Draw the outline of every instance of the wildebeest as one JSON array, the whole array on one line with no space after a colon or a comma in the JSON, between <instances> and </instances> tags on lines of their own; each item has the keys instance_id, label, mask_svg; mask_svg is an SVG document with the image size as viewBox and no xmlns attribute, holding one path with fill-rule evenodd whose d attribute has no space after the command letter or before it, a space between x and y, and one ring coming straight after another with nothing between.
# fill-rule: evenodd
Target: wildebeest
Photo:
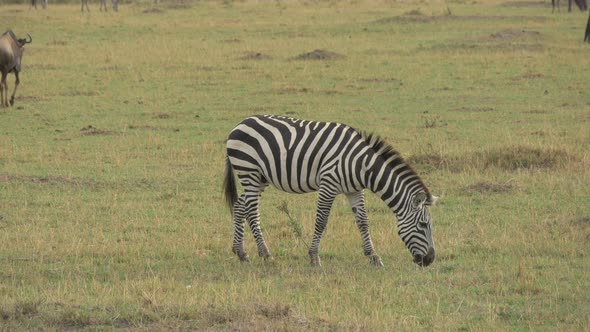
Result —
<instances>
[{"instance_id":1,"label":"wildebeest","mask_svg":"<svg viewBox=\"0 0 590 332\"><path fill-rule=\"evenodd\" d=\"M554 12L556 7L557 7L559 13L560 9L560 0L552 0L552 12ZM571 12L572 4L572 0L568 0L568 12Z\"/></svg>"},{"instance_id":2,"label":"wildebeest","mask_svg":"<svg viewBox=\"0 0 590 332\"><path fill-rule=\"evenodd\" d=\"M24 50L24 45L32 41L32 37L28 33L29 41L25 38L21 39L17 39L17 38L13 31L9 29L0 36L0 70L1 74L0 87L0 102L2 105L7 107L14 104L15 93L20 82L19 77L21 66L22 55ZM15 84L13 92L10 99L10 105L8 99L7 74L14 71L15 77Z\"/></svg>"},{"instance_id":3,"label":"wildebeest","mask_svg":"<svg viewBox=\"0 0 590 332\"><path fill-rule=\"evenodd\" d=\"M574 0L579 9L583 11L587 8L586 0ZM552 12L554 12L556 7L556 5L559 12L560 10L560 0L552 0ZM572 0L568 0L568 12L571 12L572 10Z\"/></svg>"},{"instance_id":4,"label":"wildebeest","mask_svg":"<svg viewBox=\"0 0 590 332\"><path fill-rule=\"evenodd\" d=\"M581 11L585 11L588 9L587 0L574 0L574 1L576 5ZM584 41L589 42L590 44L590 13L589 11L589 16L586 27ZM555 10L556 5L559 11L560 0L552 0L553 13ZM572 4L572 0L568 0L568 12L571 12Z\"/></svg>"},{"instance_id":5,"label":"wildebeest","mask_svg":"<svg viewBox=\"0 0 590 332\"><path fill-rule=\"evenodd\" d=\"M31 0L31 7L28 9L32 9L34 7L36 10L37 8L37 0ZM47 0L42 0L42 8L45 9L47 8Z\"/></svg>"},{"instance_id":6,"label":"wildebeest","mask_svg":"<svg viewBox=\"0 0 590 332\"><path fill-rule=\"evenodd\" d=\"M81 11L84 12L84 6L86 6L88 12L90 12L88 4L88 0L81 0Z\"/></svg>"},{"instance_id":7,"label":"wildebeest","mask_svg":"<svg viewBox=\"0 0 590 332\"><path fill-rule=\"evenodd\" d=\"M584 11L588 9L587 0L575 0L576 4L581 11ZM589 42L590 44L590 10L586 28L585 33L584 41Z\"/></svg>"},{"instance_id":8,"label":"wildebeest","mask_svg":"<svg viewBox=\"0 0 590 332\"><path fill-rule=\"evenodd\" d=\"M31 7L29 9L33 8L33 6L36 10L37 8L37 0L31 0Z\"/></svg>"}]
</instances>

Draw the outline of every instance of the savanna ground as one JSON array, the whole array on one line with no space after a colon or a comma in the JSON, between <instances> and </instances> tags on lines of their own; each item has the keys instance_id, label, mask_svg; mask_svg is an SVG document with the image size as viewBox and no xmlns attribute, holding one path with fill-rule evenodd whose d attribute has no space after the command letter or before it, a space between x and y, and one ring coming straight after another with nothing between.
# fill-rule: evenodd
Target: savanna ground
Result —
<instances>
[{"instance_id":1,"label":"savanna ground","mask_svg":"<svg viewBox=\"0 0 590 332\"><path fill-rule=\"evenodd\" d=\"M590 136L589 45L581 42L587 14L551 14L549 2L456 1L442 2L347 1L228 2L123 3L118 13L100 13L95 2L90 14L80 14L79 4L49 4L49 10L28 10L28 5L2 5L0 22L22 36L29 31L34 40L26 49L15 107L0 110L0 330L124 329L129 330L193 329L202 330L526 330L531 329L590 330L590 288ZM275 260L260 261L249 232L245 242L252 261L244 265L231 253L232 221L221 195L225 136L243 117L260 113L274 113L315 120L338 121L382 135L411 162L433 193L442 196L431 212L435 220L436 261L426 269L417 266L397 235L394 216L376 196L368 194L369 215L376 249L387 266L373 269L362 254L360 237L344 197L336 201L321 249L323 268L310 268L306 248L313 230L316 195L288 195L269 188L262 199L262 226Z\"/></svg>"}]
</instances>

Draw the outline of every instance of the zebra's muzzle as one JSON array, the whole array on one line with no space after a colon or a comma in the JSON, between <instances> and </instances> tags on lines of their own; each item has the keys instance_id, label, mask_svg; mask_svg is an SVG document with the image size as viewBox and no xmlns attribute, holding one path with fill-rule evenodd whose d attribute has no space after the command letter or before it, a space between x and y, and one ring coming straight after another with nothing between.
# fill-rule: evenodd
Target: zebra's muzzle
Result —
<instances>
[{"instance_id":1,"label":"zebra's muzzle","mask_svg":"<svg viewBox=\"0 0 590 332\"><path fill-rule=\"evenodd\" d=\"M427 254L423 256L421 255L415 255L414 258L414 262L419 265L423 267L425 267L429 265L434 261L435 257L435 251L433 247L430 247L427 252Z\"/></svg>"}]
</instances>

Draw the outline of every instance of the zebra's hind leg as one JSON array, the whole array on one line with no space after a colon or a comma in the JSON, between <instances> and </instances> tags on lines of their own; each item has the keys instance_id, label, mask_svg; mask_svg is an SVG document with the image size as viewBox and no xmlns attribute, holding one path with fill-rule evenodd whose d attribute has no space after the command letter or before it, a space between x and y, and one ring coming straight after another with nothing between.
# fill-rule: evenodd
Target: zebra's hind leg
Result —
<instances>
[{"instance_id":1,"label":"zebra's hind leg","mask_svg":"<svg viewBox=\"0 0 590 332\"><path fill-rule=\"evenodd\" d=\"M381 259L377 254L374 249L369 230L368 220L368 216L366 210L364 198L364 193L365 192L361 191L356 193L347 194L347 197L351 206L352 210L355 215L355 220L358 228L361 234L362 239L363 243L363 249L365 256L369 257L371 265L381 267L379 266L383 266Z\"/></svg>"},{"instance_id":2,"label":"zebra's hind leg","mask_svg":"<svg viewBox=\"0 0 590 332\"><path fill-rule=\"evenodd\" d=\"M244 235L244 220L245 216L244 211L244 194L242 194L239 199L235 203L233 209L234 232L234 236L232 248L232 252L236 254L242 262L248 261L248 256L244 249L243 239Z\"/></svg>"},{"instance_id":3,"label":"zebra's hind leg","mask_svg":"<svg viewBox=\"0 0 590 332\"><path fill-rule=\"evenodd\" d=\"M271 259L270 253L264 239L260 226L259 199L260 201L261 192L246 192L244 197L245 215L258 247L258 252L259 256L265 259Z\"/></svg>"},{"instance_id":4,"label":"zebra's hind leg","mask_svg":"<svg viewBox=\"0 0 590 332\"><path fill-rule=\"evenodd\" d=\"M319 255L319 247L322 235L326 227L332 205L337 194L336 191L331 188L324 186L320 186L316 220L313 238L308 254L309 254L312 266L321 267L321 261Z\"/></svg>"}]
</instances>

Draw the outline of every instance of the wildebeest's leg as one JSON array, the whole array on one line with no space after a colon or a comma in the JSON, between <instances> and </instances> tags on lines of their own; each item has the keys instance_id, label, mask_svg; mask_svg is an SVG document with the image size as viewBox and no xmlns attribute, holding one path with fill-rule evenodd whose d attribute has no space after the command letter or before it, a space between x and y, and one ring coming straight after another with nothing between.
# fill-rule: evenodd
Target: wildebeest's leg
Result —
<instances>
[{"instance_id":1,"label":"wildebeest's leg","mask_svg":"<svg viewBox=\"0 0 590 332\"><path fill-rule=\"evenodd\" d=\"M308 253L310 257L312 266L321 266L321 263L319 255L319 247L322 235L326 227L333 202L337 194L336 190L326 185L320 185L315 226L313 238Z\"/></svg>"},{"instance_id":2,"label":"wildebeest's leg","mask_svg":"<svg viewBox=\"0 0 590 332\"><path fill-rule=\"evenodd\" d=\"M585 36L584 41L589 42L590 44L590 9L589 11L589 16L585 32Z\"/></svg>"},{"instance_id":3,"label":"wildebeest's leg","mask_svg":"<svg viewBox=\"0 0 590 332\"><path fill-rule=\"evenodd\" d=\"M118 1L120 0L112 0L112 5L113 11L118 12Z\"/></svg>"},{"instance_id":4,"label":"wildebeest's leg","mask_svg":"<svg viewBox=\"0 0 590 332\"><path fill-rule=\"evenodd\" d=\"M0 83L0 104L7 107L8 105L8 98L7 79L7 75L8 73L3 71L1 76Z\"/></svg>"},{"instance_id":5,"label":"wildebeest's leg","mask_svg":"<svg viewBox=\"0 0 590 332\"><path fill-rule=\"evenodd\" d=\"M380 258L377 254L374 249L369 230L368 219L365 204L364 195L364 191L359 192L350 194L347 194L347 197L351 206L352 210L355 215L355 221L360 232L363 243L363 249L365 256L369 257L371 264L375 266L384 266Z\"/></svg>"},{"instance_id":6,"label":"wildebeest's leg","mask_svg":"<svg viewBox=\"0 0 590 332\"><path fill-rule=\"evenodd\" d=\"M245 216L244 209L245 194L242 194L236 202L233 207L234 236L232 248L232 252L233 252L239 257L241 261L248 261L248 256L244 249L243 243L244 231L244 220Z\"/></svg>"},{"instance_id":7,"label":"wildebeest's leg","mask_svg":"<svg viewBox=\"0 0 590 332\"><path fill-rule=\"evenodd\" d=\"M107 11L106 0L100 0L100 11L104 10L103 9L104 6L105 13Z\"/></svg>"},{"instance_id":8,"label":"wildebeest's leg","mask_svg":"<svg viewBox=\"0 0 590 332\"><path fill-rule=\"evenodd\" d=\"M15 96L17 88L20 83L19 77L19 73L16 69L14 72L15 76L15 84L12 95L11 94L10 102L11 107L14 103Z\"/></svg>"}]
</instances>

